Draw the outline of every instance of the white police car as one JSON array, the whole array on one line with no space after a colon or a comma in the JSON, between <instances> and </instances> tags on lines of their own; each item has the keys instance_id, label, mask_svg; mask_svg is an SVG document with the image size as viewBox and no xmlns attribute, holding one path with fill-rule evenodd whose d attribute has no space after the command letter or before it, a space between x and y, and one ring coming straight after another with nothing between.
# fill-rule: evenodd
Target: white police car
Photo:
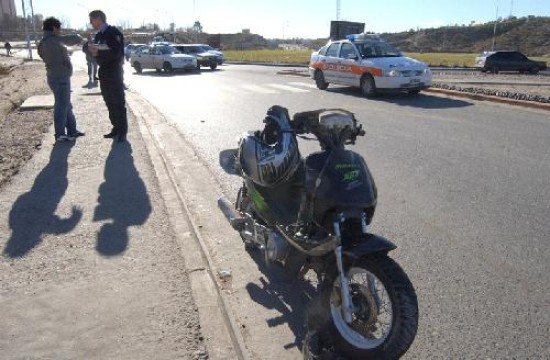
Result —
<instances>
[{"instance_id":1,"label":"white police car","mask_svg":"<svg viewBox=\"0 0 550 360\"><path fill-rule=\"evenodd\" d=\"M422 90L431 86L432 76L430 69L425 63L405 56L395 47L381 39L378 35L368 34L349 35L343 40L332 41L310 56L309 73L319 89L325 90L330 83L353 86L360 88L363 95L370 98L379 91L402 91L411 94L416 94Z\"/></svg>"}]
</instances>

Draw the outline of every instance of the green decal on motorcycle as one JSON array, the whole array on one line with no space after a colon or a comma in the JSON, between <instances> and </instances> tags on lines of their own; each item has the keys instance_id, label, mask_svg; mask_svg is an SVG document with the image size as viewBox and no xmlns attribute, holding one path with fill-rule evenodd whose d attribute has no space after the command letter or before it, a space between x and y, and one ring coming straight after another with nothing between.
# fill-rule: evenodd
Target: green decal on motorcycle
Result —
<instances>
[{"instance_id":1,"label":"green decal on motorcycle","mask_svg":"<svg viewBox=\"0 0 550 360\"><path fill-rule=\"evenodd\" d=\"M343 181L347 182L351 182L355 181L359 179L359 170L353 170L355 171L350 171L346 173L343 174Z\"/></svg>"},{"instance_id":2,"label":"green decal on motorcycle","mask_svg":"<svg viewBox=\"0 0 550 360\"><path fill-rule=\"evenodd\" d=\"M259 192L255 189L254 188L251 192L251 198L256 207L260 212L264 212L268 210L269 210L268 204L266 203L264 199Z\"/></svg>"}]
</instances>

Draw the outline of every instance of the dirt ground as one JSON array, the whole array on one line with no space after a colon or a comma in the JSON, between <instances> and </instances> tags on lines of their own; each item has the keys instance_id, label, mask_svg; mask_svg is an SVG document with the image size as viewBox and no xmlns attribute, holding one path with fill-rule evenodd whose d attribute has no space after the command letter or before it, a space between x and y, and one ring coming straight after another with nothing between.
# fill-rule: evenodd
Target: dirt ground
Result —
<instances>
[{"instance_id":1,"label":"dirt ground","mask_svg":"<svg viewBox=\"0 0 550 360\"><path fill-rule=\"evenodd\" d=\"M139 126L129 127L131 143L114 146L100 136L104 128L109 126L107 110L100 96L86 96L90 90L78 86L88 79L82 71L74 74L73 101L76 105L75 114L88 135L77 141L79 145L67 144L52 146L51 129L53 117L52 110L21 112L18 106L28 97L39 94L49 94L43 62L29 62L0 56L0 194L0 238L3 252L0 256L0 304L2 315L0 330L0 359L207 359L208 355L180 241L173 228L144 139L139 135ZM24 167L26 176L11 177ZM184 225L182 233L192 235Z\"/></svg>"},{"instance_id":2,"label":"dirt ground","mask_svg":"<svg viewBox=\"0 0 550 360\"><path fill-rule=\"evenodd\" d=\"M29 112L15 111L28 97L35 95L48 94L50 91L45 81L46 75L43 62L24 62L20 59L1 56L0 61L0 190L5 184L34 153L41 145L44 134L53 122L52 110L41 110Z\"/></svg>"}]
</instances>

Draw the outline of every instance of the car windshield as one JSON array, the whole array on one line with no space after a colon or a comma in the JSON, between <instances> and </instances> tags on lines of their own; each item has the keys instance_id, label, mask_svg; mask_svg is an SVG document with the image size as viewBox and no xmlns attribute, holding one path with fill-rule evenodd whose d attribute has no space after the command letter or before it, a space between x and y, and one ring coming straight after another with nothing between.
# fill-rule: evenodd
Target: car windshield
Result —
<instances>
[{"instance_id":1,"label":"car windshield","mask_svg":"<svg viewBox=\"0 0 550 360\"><path fill-rule=\"evenodd\" d=\"M387 43L381 42L368 42L364 43L356 43L357 48L363 57L367 58L384 57L399 57L403 56L401 52L394 46Z\"/></svg>"},{"instance_id":2,"label":"car windshield","mask_svg":"<svg viewBox=\"0 0 550 360\"><path fill-rule=\"evenodd\" d=\"M162 55L166 55L175 54L181 53L178 50L170 46L161 46L163 47L159 47L159 50Z\"/></svg>"},{"instance_id":3,"label":"car windshield","mask_svg":"<svg viewBox=\"0 0 550 360\"><path fill-rule=\"evenodd\" d=\"M201 48L206 51L215 50L215 49L208 45L202 45Z\"/></svg>"}]
</instances>

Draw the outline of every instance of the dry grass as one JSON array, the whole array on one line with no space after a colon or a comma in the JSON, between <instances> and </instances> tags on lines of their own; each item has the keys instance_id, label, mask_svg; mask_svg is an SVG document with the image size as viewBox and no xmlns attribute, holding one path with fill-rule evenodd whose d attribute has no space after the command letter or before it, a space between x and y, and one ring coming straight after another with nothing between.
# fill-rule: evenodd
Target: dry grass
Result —
<instances>
[{"instance_id":1,"label":"dry grass","mask_svg":"<svg viewBox=\"0 0 550 360\"><path fill-rule=\"evenodd\" d=\"M253 62L259 62L277 64L304 65L308 65L312 50L291 50L269 49L263 49L261 50L243 50L245 51L230 50L224 51L224 57L228 60L232 61Z\"/></svg>"},{"instance_id":2,"label":"dry grass","mask_svg":"<svg viewBox=\"0 0 550 360\"><path fill-rule=\"evenodd\" d=\"M312 50L292 50L270 49L264 49L262 50L248 50L242 51L232 50L224 51L225 58L230 61L254 62L258 62L274 64L308 65ZM475 58L479 54L469 53L405 53L405 55L422 61L433 67L473 67ZM534 60L545 61L550 65L550 57L533 57Z\"/></svg>"}]
</instances>

